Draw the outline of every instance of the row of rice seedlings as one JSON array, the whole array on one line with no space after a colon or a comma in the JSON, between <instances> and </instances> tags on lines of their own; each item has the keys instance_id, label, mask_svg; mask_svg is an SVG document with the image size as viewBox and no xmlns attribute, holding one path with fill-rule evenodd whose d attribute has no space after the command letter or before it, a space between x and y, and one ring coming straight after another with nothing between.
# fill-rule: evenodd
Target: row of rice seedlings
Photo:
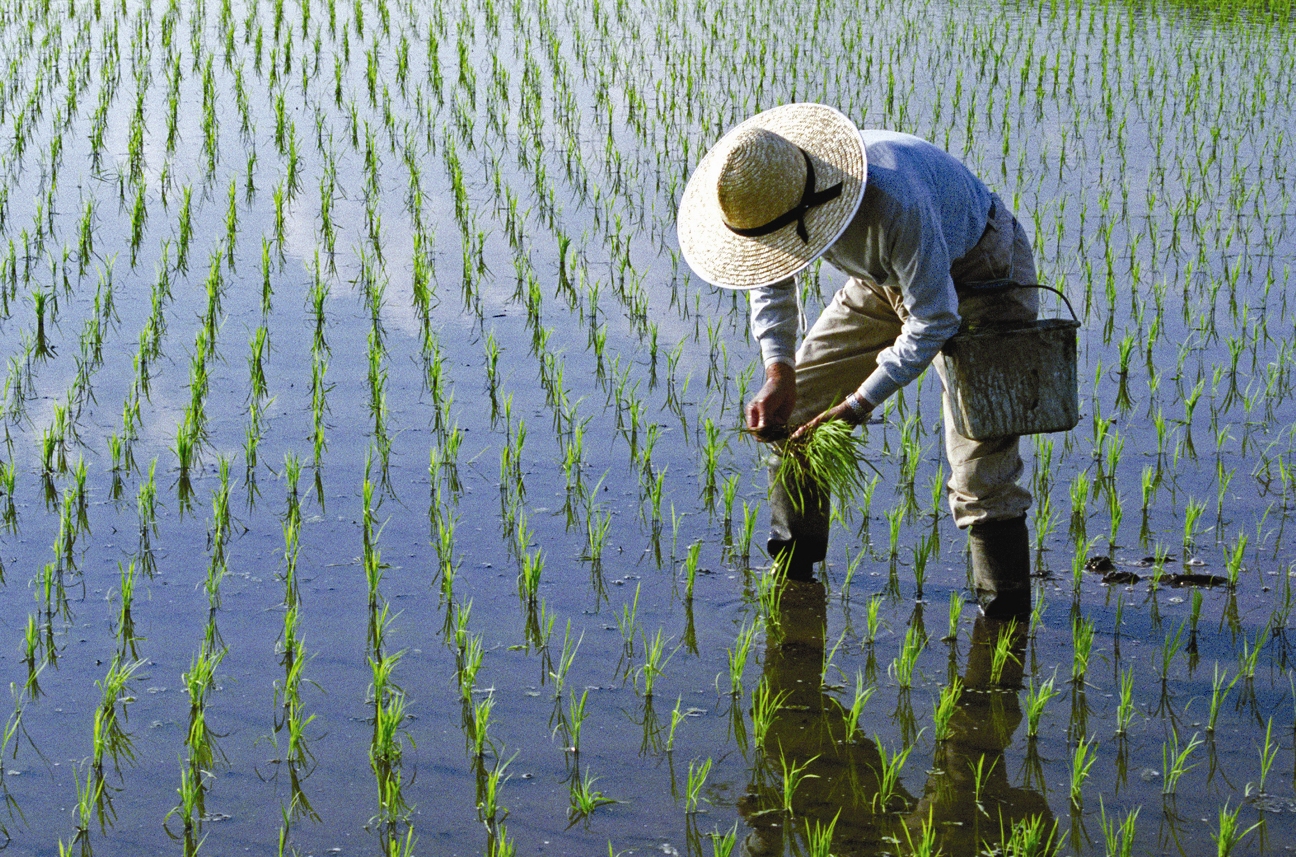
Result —
<instances>
[{"instance_id":1,"label":"row of rice seedlings","mask_svg":"<svg viewBox=\"0 0 1296 857\"><path fill-rule=\"evenodd\" d=\"M402 760L407 703L404 691L393 680L394 671L405 650L392 651L386 642L392 618L388 604L381 594L380 586L388 566L382 561L378 540L382 527L377 522L373 483L370 478L371 459L367 458L362 488L362 549L361 564L368 590L368 657L372 678L366 703L372 706L372 730L369 751L369 760L377 786L377 811L374 817L385 852L404 847L406 842L412 842L411 808L404 795Z\"/></svg>"},{"instance_id":2,"label":"row of rice seedlings","mask_svg":"<svg viewBox=\"0 0 1296 857\"><path fill-rule=\"evenodd\" d=\"M302 699L303 679L309 658L301 628L301 594L297 571L302 523L299 486L301 463L290 453L285 457L286 509L282 520L284 567L282 573L284 617L278 648L284 675L275 684L274 740L286 739L280 750L279 761L287 767L289 782L288 805L281 810L282 820L279 836L281 852L290 841L292 822L300 818L318 819L303 788L303 780L309 775L314 758L309 748L307 729L317 716L308 712Z\"/></svg>"},{"instance_id":3,"label":"row of rice seedlings","mask_svg":"<svg viewBox=\"0 0 1296 857\"><path fill-rule=\"evenodd\" d=\"M209 695L216 686L216 672L228 651L217 627L221 598L220 586L228 572L227 548L233 525L230 501L230 461L222 456L218 462L219 484L212 494L212 516L209 530L210 558L204 583L208 604L208 615L199 647L182 677L190 704L188 726L184 743L188 753L180 758L181 775L178 789L179 803L166 814L165 823L169 830L174 816L181 829L176 837L181 839L186 853L195 854L203 837L206 798L215 777L215 765L226 758L216 741L217 735L208 722Z\"/></svg>"}]
</instances>

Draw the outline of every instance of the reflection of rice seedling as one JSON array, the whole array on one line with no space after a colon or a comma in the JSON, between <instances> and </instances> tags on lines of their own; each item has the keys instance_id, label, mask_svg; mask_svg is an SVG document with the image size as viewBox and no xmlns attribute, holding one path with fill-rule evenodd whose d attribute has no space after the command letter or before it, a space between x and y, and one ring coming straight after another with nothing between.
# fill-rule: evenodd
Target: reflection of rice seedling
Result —
<instances>
[{"instance_id":1,"label":"reflection of rice seedling","mask_svg":"<svg viewBox=\"0 0 1296 857\"><path fill-rule=\"evenodd\" d=\"M789 438L779 446L780 459L775 479L787 492L797 510L805 509L808 502L816 502L815 497L806 494L817 486L840 498L844 505L853 502L866 485L859 468L865 438L854 433L853 427L842 421L834 420L821 424L810 432Z\"/></svg>"}]
</instances>

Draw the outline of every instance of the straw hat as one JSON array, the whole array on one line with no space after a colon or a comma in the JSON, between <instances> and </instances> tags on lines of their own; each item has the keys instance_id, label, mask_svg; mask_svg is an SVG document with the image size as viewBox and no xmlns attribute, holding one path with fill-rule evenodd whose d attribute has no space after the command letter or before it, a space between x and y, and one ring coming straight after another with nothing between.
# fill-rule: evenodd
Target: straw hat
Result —
<instances>
[{"instance_id":1,"label":"straw hat","mask_svg":"<svg viewBox=\"0 0 1296 857\"><path fill-rule=\"evenodd\" d=\"M687 263L700 278L722 288L750 289L778 282L805 268L828 249L851 221L863 196L867 170L866 151L854 122L834 108L813 103L792 103L761 112L734 127L704 155L685 188L677 219L678 243Z\"/></svg>"}]
</instances>

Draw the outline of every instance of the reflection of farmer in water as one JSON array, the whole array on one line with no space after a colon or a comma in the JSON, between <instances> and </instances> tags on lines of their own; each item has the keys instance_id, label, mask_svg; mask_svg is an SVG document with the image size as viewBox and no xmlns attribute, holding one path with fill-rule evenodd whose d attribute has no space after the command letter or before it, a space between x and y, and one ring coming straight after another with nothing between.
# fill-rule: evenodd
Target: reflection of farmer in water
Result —
<instances>
[{"instance_id":1,"label":"reflection of farmer in water","mask_svg":"<svg viewBox=\"0 0 1296 857\"><path fill-rule=\"evenodd\" d=\"M1011 657L997 685L990 682L990 661L994 642L1004 624L979 617L964 679L965 689L951 721L951 737L938 746L931 764L912 756L901 777L911 783L930 767L922 794L916 798L901 787L885 813L875 806L881 756L875 743L863 736L875 712L866 708L857 734L847 736L844 706L821 689L826 611L824 591L819 583L787 583L777 619L783 635L770 633L763 673L771 694L787 694L770 727L747 794L738 805L752 831L746 843L749 855L784 854L787 835L803 841L807 823L829 824L836 817L833 854L871 854L895 848L883 838L917 839L929 819L936 832L936 844L950 857L979 854L983 842L997 843L1014 822L1035 815L1052 822L1044 796L1009 784L1004 753L1021 718L1018 696L1025 636L1016 632ZM783 771L786 766L804 766L805 777L794 792L791 816L783 811ZM975 783L978 769L982 773L979 793Z\"/></svg>"},{"instance_id":2,"label":"reflection of farmer in water","mask_svg":"<svg viewBox=\"0 0 1296 857\"><path fill-rule=\"evenodd\" d=\"M842 113L819 104L787 104L761 113L736 126L703 157L686 187L677 217L680 248L695 274L717 286L751 291L752 329L761 346L766 380L747 408L747 428L771 439L789 425L811 427L829 419L860 425L885 399L920 375L962 323L1033 320L1038 299L1033 289L974 294L974 284L995 280L1037 282L1030 241L1005 204L959 161L930 143L906 134L859 129ZM989 617L1023 616L1029 609L1029 552L1025 513L1032 497L1017 481L1023 469L1016 436L976 442L955 432L945 396L945 443L951 467L949 498L956 525L969 529L974 576ZM790 577L807 581L826 552L829 527L829 498L815 485L791 491L772 484L770 556L783 557ZM850 276L795 350L799 307L793 276L821 257ZM789 497L808 493L807 508L797 511Z\"/></svg>"}]
</instances>

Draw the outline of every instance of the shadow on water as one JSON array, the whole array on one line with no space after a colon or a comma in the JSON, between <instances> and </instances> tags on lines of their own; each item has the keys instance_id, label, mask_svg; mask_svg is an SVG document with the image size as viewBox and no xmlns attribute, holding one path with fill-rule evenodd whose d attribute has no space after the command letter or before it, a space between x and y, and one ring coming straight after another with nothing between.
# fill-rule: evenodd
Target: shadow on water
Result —
<instances>
[{"instance_id":1,"label":"shadow on water","mask_svg":"<svg viewBox=\"0 0 1296 857\"><path fill-rule=\"evenodd\" d=\"M738 806L750 829L744 852L753 855L814 854L813 839L832 824L832 854L869 855L904 850L949 855L970 855L1001 849L1014 834L1056 840L1055 821L1044 796L1033 787L1012 785L1006 753L1022 720L1020 693L1026 641L1025 629L978 617L962 677L952 668L950 676L961 684L944 739L936 743L929 765L907 756L912 749L921 752L927 743L888 748L865 736L874 713L865 709L854 734L849 734L849 711L824 685L826 597L821 583L787 583L777 614L781 633L769 633L763 665L763 680L772 699L783 699L772 716L745 795ZM995 642L1003 638L1009 646L1009 657L994 669ZM923 775L927 780L916 794L903 785ZM789 774L795 787L788 793Z\"/></svg>"}]
</instances>

